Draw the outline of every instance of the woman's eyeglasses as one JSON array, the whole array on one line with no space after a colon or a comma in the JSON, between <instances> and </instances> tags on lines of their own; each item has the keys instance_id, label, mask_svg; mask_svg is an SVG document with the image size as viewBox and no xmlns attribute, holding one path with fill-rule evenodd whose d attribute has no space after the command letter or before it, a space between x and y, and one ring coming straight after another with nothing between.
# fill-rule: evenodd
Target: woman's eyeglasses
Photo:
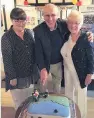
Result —
<instances>
[{"instance_id":1,"label":"woman's eyeglasses","mask_svg":"<svg viewBox=\"0 0 94 118\"><path fill-rule=\"evenodd\" d=\"M74 25L78 26L82 23L76 22L72 22L68 21L69 26L70 25Z\"/></svg>"},{"instance_id":2,"label":"woman's eyeglasses","mask_svg":"<svg viewBox=\"0 0 94 118\"><path fill-rule=\"evenodd\" d=\"M26 23L26 20L12 20L16 23Z\"/></svg>"}]
</instances>

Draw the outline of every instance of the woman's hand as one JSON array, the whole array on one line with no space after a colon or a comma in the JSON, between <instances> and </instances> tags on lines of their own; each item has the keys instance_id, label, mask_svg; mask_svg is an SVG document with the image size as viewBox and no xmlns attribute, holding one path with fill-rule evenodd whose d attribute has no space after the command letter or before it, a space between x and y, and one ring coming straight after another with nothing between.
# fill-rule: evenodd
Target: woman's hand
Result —
<instances>
[{"instance_id":1,"label":"woman's hand","mask_svg":"<svg viewBox=\"0 0 94 118\"><path fill-rule=\"evenodd\" d=\"M12 86L16 86L17 84L17 79L13 79L11 80L10 81L10 85Z\"/></svg>"},{"instance_id":2,"label":"woman's hand","mask_svg":"<svg viewBox=\"0 0 94 118\"><path fill-rule=\"evenodd\" d=\"M88 41L93 42L94 40L94 36L92 32L87 32L88 40Z\"/></svg>"},{"instance_id":3,"label":"woman's hand","mask_svg":"<svg viewBox=\"0 0 94 118\"><path fill-rule=\"evenodd\" d=\"M87 74L85 81L85 85L88 86L92 81L91 77L92 79L92 74Z\"/></svg>"}]
</instances>

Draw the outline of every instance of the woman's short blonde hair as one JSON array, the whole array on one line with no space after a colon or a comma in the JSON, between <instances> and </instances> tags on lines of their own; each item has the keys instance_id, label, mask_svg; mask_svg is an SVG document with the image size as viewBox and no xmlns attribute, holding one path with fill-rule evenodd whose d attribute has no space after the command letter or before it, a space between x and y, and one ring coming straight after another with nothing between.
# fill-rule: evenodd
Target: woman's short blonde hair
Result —
<instances>
[{"instance_id":1,"label":"woman's short blonde hair","mask_svg":"<svg viewBox=\"0 0 94 118\"><path fill-rule=\"evenodd\" d=\"M69 21L75 21L81 23L79 24L83 24L83 14L80 12L76 10L72 10L68 16L67 19Z\"/></svg>"}]
</instances>

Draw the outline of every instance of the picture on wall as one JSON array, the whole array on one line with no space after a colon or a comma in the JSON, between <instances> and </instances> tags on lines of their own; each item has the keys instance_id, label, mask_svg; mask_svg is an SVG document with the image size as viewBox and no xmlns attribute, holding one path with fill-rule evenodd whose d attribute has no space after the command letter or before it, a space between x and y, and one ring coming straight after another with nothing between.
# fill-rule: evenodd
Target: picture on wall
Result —
<instances>
[{"instance_id":1,"label":"picture on wall","mask_svg":"<svg viewBox=\"0 0 94 118\"><path fill-rule=\"evenodd\" d=\"M65 0L65 3L72 2L72 0Z\"/></svg>"},{"instance_id":2,"label":"picture on wall","mask_svg":"<svg viewBox=\"0 0 94 118\"><path fill-rule=\"evenodd\" d=\"M84 23L82 29L86 31L90 31L94 33L94 14L88 15L90 14L85 14L84 17Z\"/></svg>"},{"instance_id":3,"label":"picture on wall","mask_svg":"<svg viewBox=\"0 0 94 118\"><path fill-rule=\"evenodd\" d=\"M38 0L38 3L49 3L49 0Z\"/></svg>"},{"instance_id":4,"label":"picture on wall","mask_svg":"<svg viewBox=\"0 0 94 118\"><path fill-rule=\"evenodd\" d=\"M62 0L51 0L51 3L62 3L64 1Z\"/></svg>"},{"instance_id":5,"label":"picture on wall","mask_svg":"<svg viewBox=\"0 0 94 118\"><path fill-rule=\"evenodd\" d=\"M80 12L82 12L84 17L84 20L82 30L86 31L90 31L94 33L94 5L89 5L91 6L83 6L79 7Z\"/></svg>"},{"instance_id":6,"label":"picture on wall","mask_svg":"<svg viewBox=\"0 0 94 118\"><path fill-rule=\"evenodd\" d=\"M38 25L37 15L37 11L36 11L35 7L33 7L27 6L29 7L24 6L20 6L20 8L21 8L25 11L27 15L26 24L26 28L32 29L37 25Z\"/></svg>"}]
</instances>

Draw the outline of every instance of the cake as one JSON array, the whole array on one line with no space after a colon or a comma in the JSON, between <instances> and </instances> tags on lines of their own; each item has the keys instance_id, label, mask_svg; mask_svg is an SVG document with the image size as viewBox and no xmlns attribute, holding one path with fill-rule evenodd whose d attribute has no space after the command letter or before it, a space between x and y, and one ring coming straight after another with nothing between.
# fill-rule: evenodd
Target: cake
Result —
<instances>
[{"instance_id":1,"label":"cake","mask_svg":"<svg viewBox=\"0 0 94 118\"><path fill-rule=\"evenodd\" d=\"M39 95L41 94L34 94L30 97L27 100L27 104L25 104L25 101L23 105L20 105L24 107L22 108L23 107L18 108L22 111L22 110L25 111L26 111L24 115L25 116L20 118L25 118L23 117L28 118L71 118L71 114L70 110L69 99L67 97L56 95L49 95L41 93L43 94ZM17 117L15 118L19 118L21 117ZM20 115L22 115L21 113Z\"/></svg>"},{"instance_id":2,"label":"cake","mask_svg":"<svg viewBox=\"0 0 94 118\"><path fill-rule=\"evenodd\" d=\"M28 117L29 118L54 118L52 117L57 118L70 118L70 113L69 102L68 98L60 96L52 96L50 95L46 98L40 98L38 102L30 103L30 104L27 109Z\"/></svg>"}]
</instances>

